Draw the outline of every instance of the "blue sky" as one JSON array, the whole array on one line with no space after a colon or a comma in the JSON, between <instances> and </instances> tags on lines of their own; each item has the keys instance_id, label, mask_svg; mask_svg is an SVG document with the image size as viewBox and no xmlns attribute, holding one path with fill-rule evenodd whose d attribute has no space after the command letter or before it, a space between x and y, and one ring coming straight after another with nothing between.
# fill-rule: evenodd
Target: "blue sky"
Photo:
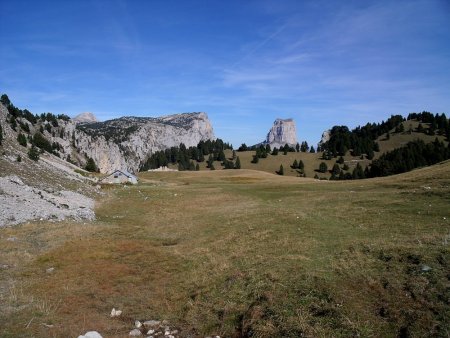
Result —
<instances>
[{"instance_id":1,"label":"blue sky","mask_svg":"<svg viewBox=\"0 0 450 338\"><path fill-rule=\"evenodd\" d=\"M352 127L369 122L378 122L392 115L425 110L450 115L450 4L449 0L367 1L232 1L169 1L87 1L43 1L0 0L0 92L7 93L16 106L38 113L46 112L65 113L72 116L89 110L102 120L128 115L143 116L157 116L175 113L206 111L212 121L216 136L237 146L243 143L252 144L262 141L276 118L295 118L299 139L315 145L319 141L322 131L336 124Z\"/></svg>"}]
</instances>

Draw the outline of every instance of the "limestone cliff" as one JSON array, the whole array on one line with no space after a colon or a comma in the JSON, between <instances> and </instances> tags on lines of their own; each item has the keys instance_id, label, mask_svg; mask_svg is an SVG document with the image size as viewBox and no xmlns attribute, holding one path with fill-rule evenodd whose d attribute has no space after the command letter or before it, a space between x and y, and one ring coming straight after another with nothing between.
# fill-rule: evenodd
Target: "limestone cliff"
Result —
<instances>
[{"instance_id":1,"label":"limestone cliff","mask_svg":"<svg viewBox=\"0 0 450 338\"><path fill-rule=\"evenodd\" d=\"M82 113L73 118L72 120L77 123L91 123L98 122L98 120L95 116L95 115L89 112L84 112L86 113Z\"/></svg>"},{"instance_id":2,"label":"limestone cliff","mask_svg":"<svg viewBox=\"0 0 450 338\"><path fill-rule=\"evenodd\" d=\"M83 167L91 156L102 173L109 173L116 169L126 170L132 172L137 172L151 154L183 143L188 147L195 146L202 140L211 140L215 138L211 124L206 113L186 113L166 116L157 118L145 117L124 117L103 122L90 122L96 117L86 114L82 115L80 119L37 119L36 123L31 123L25 118L20 116L15 119L16 124L27 125L26 134L33 135L39 131L53 145L52 152L62 159ZM24 128L17 126L15 131L10 128L8 122L11 117L6 108L0 102L0 121L3 126L8 125L3 131L4 136L16 140L18 133Z\"/></svg>"},{"instance_id":3,"label":"limestone cliff","mask_svg":"<svg viewBox=\"0 0 450 338\"><path fill-rule=\"evenodd\" d=\"M295 123L293 119L276 119L272 127L267 135L266 139L262 144L269 144L272 148L276 147L279 148L287 144L294 147L297 143L297 136Z\"/></svg>"},{"instance_id":4,"label":"limestone cliff","mask_svg":"<svg viewBox=\"0 0 450 338\"><path fill-rule=\"evenodd\" d=\"M156 118L144 117L124 117L108 121L78 125L75 130L75 144L79 152L86 154L88 157L92 157L97 164L101 172L109 172L118 168L126 169L132 172L136 172L151 153L185 143L186 147L195 146L202 140L215 139L213 129L206 113L185 113Z\"/></svg>"}]
</instances>

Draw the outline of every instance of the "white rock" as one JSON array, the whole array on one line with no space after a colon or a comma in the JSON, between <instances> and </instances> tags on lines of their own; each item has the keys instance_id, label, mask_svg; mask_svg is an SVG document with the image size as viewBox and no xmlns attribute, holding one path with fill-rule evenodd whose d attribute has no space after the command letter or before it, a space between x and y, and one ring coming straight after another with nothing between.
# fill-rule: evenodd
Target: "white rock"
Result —
<instances>
[{"instance_id":1,"label":"white rock","mask_svg":"<svg viewBox=\"0 0 450 338\"><path fill-rule=\"evenodd\" d=\"M273 124L271 129L267 135L266 139L262 144L269 144L272 148L276 147L278 148L282 147L286 144L291 146L295 146L297 142L297 136L295 123L293 119L276 119Z\"/></svg>"},{"instance_id":2,"label":"white rock","mask_svg":"<svg viewBox=\"0 0 450 338\"><path fill-rule=\"evenodd\" d=\"M122 311L120 310L116 310L114 307L111 312L111 317L119 317L122 313Z\"/></svg>"},{"instance_id":3,"label":"white rock","mask_svg":"<svg viewBox=\"0 0 450 338\"><path fill-rule=\"evenodd\" d=\"M46 269L46 273L51 273L56 269L53 267Z\"/></svg>"},{"instance_id":4,"label":"white rock","mask_svg":"<svg viewBox=\"0 0 450 338\"><path fill-rule=\"evenodd\" d=\"M141 328L142 327L142 323L138 320L136 320L135 323L135 327L137 328Z\"/></svg>"},{"instance_id":5,"label":"white rock","mask_svg":"<svg viewBox=\"0 0 450 338\"><path fill-rule=\"evenodd\" d=\"M79 338L102 338L102 336L96 331L91 331L87 332L85 335L81 335L77 337Z\"/></svg>"},{"instance_id":6,"label":"white rock","mask_svg":"<svg viewBox=\"0 0 450 338\"><path fill-rule=\"evenodd\" d=\"M146 321L142 324L147 328L158 328L161 324L161 322L156 320L148 320L150 321Z\"/></svg>"},{"instance_id":7,"label":"white rock","mask_svg":"<svg viewBox=\"0 0 450 338\"><path fill-rule=\"evenodd\" d=\"M102 135L94 137L82 130L76 128L74 120L66 123L61 122L61 127L64 127L67 133L74 134L77 141L77 148L88 157L92 157L102 173L109 173L118 168L136 172L146 159L149 153L153 153L159 150L163 150L184 143L186 147L195 146L202 140L211 140L215 138L211 124L206 113L190 113L188 114L179 114L155 118L143 118L125 117L105 122L98 123L98 131L112 128L118 131L116 136L121 138L120 146L114 141L114 137L108 140ZM60 139L59 143L63 146L64 154L72 150L71 139L64 140ZM137 128L124 138L123 131L129 127Z\"/></svg>"},{"instance_id":8,"label":"white rock","mask_svg":"<svg viewBox=\"0 0 450 338\"><path fill-rule=\"evenodd\" d=\"M132 329L134 330L130 331L129 336L135 337L140 336L142 335L141 331L138 329Z\"/></svg>"},{"instance_id":9,"label":"white rock","mask_svg":"<svg viewBox=\"0 0 450 338\"><path fill-rule=\"evenodd\" d=\"M154 329L150 329L149 331L148 329L147 335L151 335L155 333L155 330ZM144 324L145 326L145 323Z\"/></svg>"}]
</instances>

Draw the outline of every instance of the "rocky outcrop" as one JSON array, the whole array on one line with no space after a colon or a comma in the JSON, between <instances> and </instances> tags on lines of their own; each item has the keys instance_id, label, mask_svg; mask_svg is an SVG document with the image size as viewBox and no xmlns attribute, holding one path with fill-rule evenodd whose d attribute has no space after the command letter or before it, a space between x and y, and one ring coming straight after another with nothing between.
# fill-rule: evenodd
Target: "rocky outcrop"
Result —
<instances>
[{"instance_id":1,"label":"rocky outcrop","mask_svg":"<svg viewBox=\"0 0 450 338\"><path fill-rule=\"evenodd\" d=\"M32 124L23 117L17 117L17 123L28 125L27 134L32 135L40 131L53 147L52 152L62 159L82 167L86 164L87 158L92 158L102 173L109 173L117 169L126 170L133 173L137 172L152 153L178 146L182 143L187 147L195 146L201 141L211 140L215 138L211 124L206 113L190 113L170 115L157 118L145 117L124 117L103 122L91 122L97 119L90 113L84 113L73 119L40 119L36 124ZM4 126L8 124L8 110L0 103L0 120ZM21 128L14 131L10 128L4 128L5 136L15 141Z\"/></svg>"},{"instance_id":2,"label":"rocky outcrop","mask_svg":"<svg viewBox=\"0 0 450 338\"><path fill-rule=\"evenodd\" d=\"M283 147L286 143L290 146L295 146L297 143L297 136L295 123L293 119L276 119L265 140L262 144L269 144L272 148L276 147L278 148Z\"/></svg>"},{"instance_id":3,"label":"rocky outcrop","mask_svg":"<svg viewBox=\"0 0 450 338\"><path fill-rule=\"evenodd\" d=\"M125 169L131 172L136 172L153 152L178 146L183 143L188 147L195 146L202 140L214 139L213 129L206 113L188 113L167 116L158 118L136 117L124 117L108 121L78 125L74 128L68 124L68 131L73 133L72 146L75 146L78 152L94 159L101 172L107 173L117 169Z\"/></svg>"},{"instance_id":4,"label":"rocky outcrop","mask_svg":"<svg viewBox=\"0 0 450 338\"><path fill-rule=\"evenodd\" d=\"M86 113L82 113L73 118L72 120L77 123L93 123L98 122L98 120L95 116L95 115L89 112L84 112Z\"/></svg>"},{"instance_id":5,"label":"rocky outcrop","mask_svg":"<svg viewBox=\"0 0 450 338\"><path fill-rule=\"evenodd\" d=\"M322 135L321 140L318 145L318 148L322 148L324 144L330 140L331 130L327 130L322 133Z\"/></svg>"}]
</instances>

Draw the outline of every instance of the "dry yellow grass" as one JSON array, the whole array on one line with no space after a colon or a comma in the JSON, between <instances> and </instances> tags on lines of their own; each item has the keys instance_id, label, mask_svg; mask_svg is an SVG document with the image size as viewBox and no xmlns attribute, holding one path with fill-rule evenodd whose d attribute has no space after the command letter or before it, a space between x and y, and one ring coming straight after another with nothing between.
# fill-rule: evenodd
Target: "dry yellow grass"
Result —
<instances>
[{"instance_id":1,"label":"dry yellow grass","mask_svg":"<svg viewBox=\"0 0 450 338\"><path fill-rule=\"evenodd\" d=\"M62 223L34 223L0 230L0 261L11 265L0 276L2 337L74 337L89 330L97 330L107 337L126 337L135 319L167 319L186 336L202 337L213 334L229 337L318 336L394 336L402 334L444 336L449 329L448 285L450 228L449 218L450 162L439 165L388 178L343 182L319 181L282 176L251 170L234 170L166 173L162 172L144 173L138 186L113 188L97 207L98 220L90 224ZM124 310L123 318L111 319L109 313L113 307ZM54 273L45 273L48 267L55 267ZM429 266L432 270L424 272L423 266ZM17 241L6 241L11 237L17 237Z\"/></svg>"}]
</instances>

